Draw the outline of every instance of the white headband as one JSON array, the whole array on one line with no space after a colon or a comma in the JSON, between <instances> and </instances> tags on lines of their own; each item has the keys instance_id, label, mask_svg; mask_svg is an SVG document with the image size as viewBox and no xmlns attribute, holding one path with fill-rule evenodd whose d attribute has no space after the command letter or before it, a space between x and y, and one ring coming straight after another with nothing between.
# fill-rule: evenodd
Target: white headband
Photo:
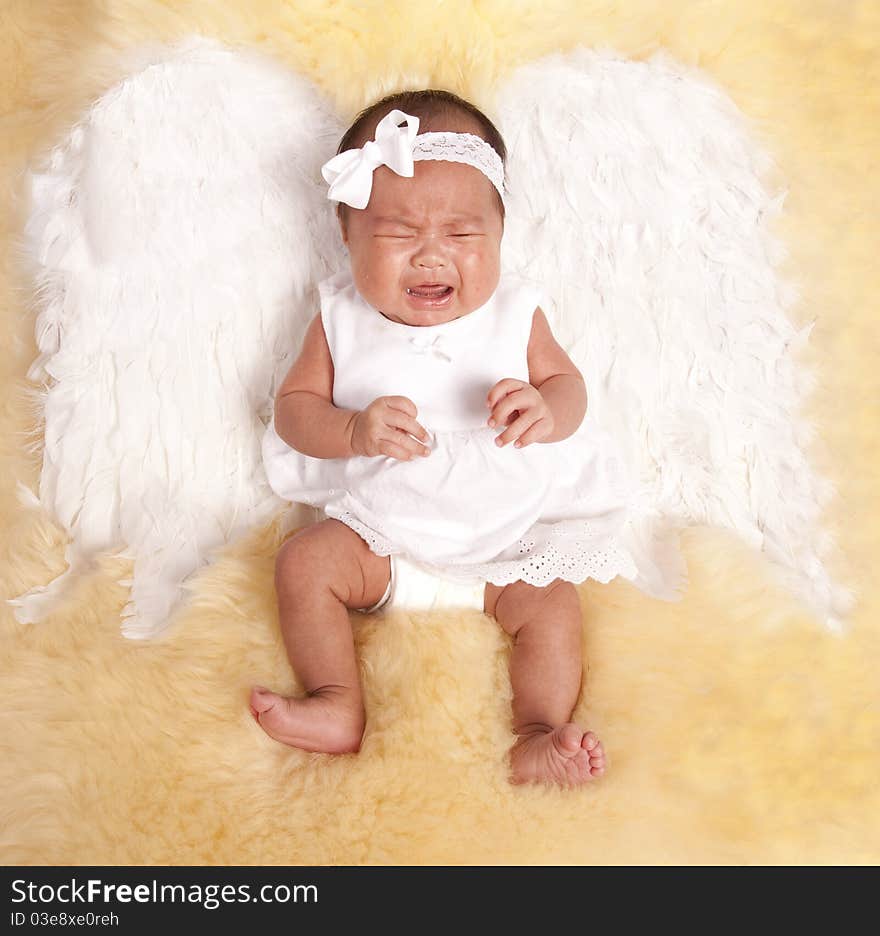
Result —
<instances>
[{"instance_id":1,"label":"white headband","mask_svg":"<svg viewBox=\"0 0 880 936\"><path fill-rule=\"evenodd\" d=\"M399 175L410 178L414 175L414 160L445 160L469 164L484 173L503 197L504 170L500 156L488 143L471 133L434 132L417 135L420 118L408 115L399 110L393 110L378 123L374 139L358 149L347 150L336 155L322 166L322 175L330 186L327 197L359 209L367 207L371 193L373 172L379 165L386 165Z\"/></svg>"}]
</instances>

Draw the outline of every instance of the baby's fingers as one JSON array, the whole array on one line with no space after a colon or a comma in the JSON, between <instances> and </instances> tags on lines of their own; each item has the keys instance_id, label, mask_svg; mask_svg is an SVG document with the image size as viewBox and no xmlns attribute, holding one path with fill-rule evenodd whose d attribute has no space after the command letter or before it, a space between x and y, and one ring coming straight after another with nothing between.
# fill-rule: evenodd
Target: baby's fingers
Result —
<instances>
[{"instance_id":1,"label":"baby's fingers","mask_svg":"<svg viewBox=\"0 0 880 936\"><path fill-rule=\"evenodd\" d=\"M495 440L496 445L500 447L510 442L518 439L530 428L539 421L532 410L528 410L512 422L510 426L503 432L498 435ZM519 443L516 447L522 447Z\"/></svg>"},{"instance_id":2,"label":"baby's fingers","mask_svg":"<svg viewBox=\"0 0 880 936\"><path fill-rule=\"evenodd\" d=\"M389 408L413 418L417 417L417 408L413 401L404 396L398 395L388 396L382 398Z\"/></svg>"},{"instance_id":3,"label":"baby's fingers","mask_svg":"<svg viewBox=\"0 0 880 936\"><path fill-rule=\"evenodd\" d=\"M401 436L400 443L413 453L427 455L428 451L427 446L430 441L429 434L416 420L396 412L393 419L387 424L392 431L397 430Z\"/></svg>"},{"instance_id":4,"label":"baby's fingers","mask_svg":"<svg viewBox=\"0 0 880 936\"><path fill-rule=\"evenodd\" d=\"M523 388L525 384L522 380L511 378L504 378L499 381L491 388L487 397L487 407L491 410L494 408L498 401L508 394Z\"/></svg>"},{"instance_id":5,"label":"baby's fingers","mask_svg":"<svg viewBox=\"0 0 880 936\"><path fill-rule=\"evenodd\" d=\"M548 436L552 430L552 421L547 417L542 417L536 421L525 431L521 434L515 443L515 447L519 448L523 448L532 443L540 441Z\"/></svg>"},{"instance_id":6,"label":"baby's fingers","mask_svg":"<svg viewBox=\"0 0 880 936\"><path fill-rule=\"evenodd\" d=\"M534 402L533 394L529 392L535 389L530 387L522 387L508 394L499 401L492 410L487 421L489 426L506 425L515 414L519 415L529 409Z\"/></svg>"},{"instance_id":7,"label":"baby's fingers","mask_svg":"<svg viewBox=\"0 0 880 936\"><path fill-rule=\"evenodd\" d=\"M398 433L394 441L384 438L379 441L378 446L380 454L390 456L402 461L409 461L416 457L416 445L420 450L427 452L419 444L403 433Z\"/></svg>"}]
</instances>

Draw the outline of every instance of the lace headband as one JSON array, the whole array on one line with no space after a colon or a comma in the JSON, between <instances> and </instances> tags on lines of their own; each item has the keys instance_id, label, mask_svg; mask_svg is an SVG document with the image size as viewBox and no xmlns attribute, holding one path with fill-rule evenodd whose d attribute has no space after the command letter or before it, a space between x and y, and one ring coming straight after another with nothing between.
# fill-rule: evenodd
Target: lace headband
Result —
<instances>
[{"instance_id":1,"label":"lace headband","mask_svg":"<svg viewBox=\"0 0 880 936\"><path fill-rule=\"evenodd\" d=\"M336 155L322 166L322 175L330 186L327 197L332 200L346 203L352 207L362 209L368 204L371 192L373 171L379 166L386 165L400 176L413 177L415 160L447 160L471 165L487 176L503 198L504 166L497 152L481 138L470 133L432 132L417 135L420 119L398 110L391 110L377 125L374 139L358 149L348 150Z\"/></svg>"}]
</instances>

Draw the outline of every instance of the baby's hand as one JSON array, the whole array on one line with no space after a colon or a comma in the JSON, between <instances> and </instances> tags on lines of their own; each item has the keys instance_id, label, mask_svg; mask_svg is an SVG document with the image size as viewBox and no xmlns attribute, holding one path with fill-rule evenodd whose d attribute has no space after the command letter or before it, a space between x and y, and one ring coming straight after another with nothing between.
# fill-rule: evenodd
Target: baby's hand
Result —
<instances>
[{"instance_id":1,"label":"baby's hand","mask_svg":"<svg viewBox=\"0 0 880 936\"><path fill-rule=\"evenodd\" d=\"M496 437L496 445L501 447L516 438L515 447L520 448L534 442L538 442L552 434L555 425L553 414L538 389L529 383L511 378L504 378L494 385L490 391L487 400L487 405L491 410L487 425L494 426L507 423L507 428Z\"/></svg>"},{"instance_id":2,"label":"baby's hand","mask_svg":"<svg viewBox=\"0 0 880 936\"><path fill-rule=\"evenodd\" d=\"M376 399L364 410L358 412L354 418L351 440L351 448L356 455L373 456L387 455L405 461L410 461L413 455L427 456L431 451L417 440L429 441L428 433L415 419L417 408L411 400L403 396L385 396Z\"/></svg>"}]
</instances>

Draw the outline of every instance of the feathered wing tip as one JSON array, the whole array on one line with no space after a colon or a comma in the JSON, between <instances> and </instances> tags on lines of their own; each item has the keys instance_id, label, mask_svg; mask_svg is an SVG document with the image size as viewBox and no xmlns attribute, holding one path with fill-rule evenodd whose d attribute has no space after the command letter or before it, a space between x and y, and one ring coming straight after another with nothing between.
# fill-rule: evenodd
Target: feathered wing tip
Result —
<instances>
[{"instance_id":1,"label":"feathered wing tip","mask_svg":"<svg viewBox=\"0 0 880 936\"><path fill-rule=\"evenodd\" d=\"M119 584L130 585L130 599L124 606L121 614L123 635L131 639L147 639L157 636L171 624L173 612L177 609L183 594L182 583L200 564L199 556L190 555L197 546L196 542L182 543L171 540L172 546L149 553L141 552L136 556L132 578L119 580Z\"/></svg>"},{"instance_id":2,"label":"feathered wing tip","mask_svg":"<svg viewBox=\"0 0 880 936\"><path fill-rule=\"evenodd\" d=\"M331 108L308 81L256 53L231 49L214 40L192 37L171 46L148 45L128 51L128 75L97 100L31 176L31 206L24 239L35 270L37 356L28 377L48 383L42 403L45 428L39 500L71 536L70 556L83 557L122 549L136 561L130 603L124 615L126 634L144 637L159 631L180 595L180 584L212 550L269 519L286 504L269 489L259 451L276 384L288 367L315 307L314 285L337 266L343 253L319 169L342 130ZM17 599L20 619L39 620L79 564L72 562L67 574Z\"/></svg>"},{"instance_id":3,"label":"feathered wing tip","mask_svg":"<svg viewBox=\"0 0 880 936\"><path fill-rule=\"evenodd\" d=\"M5 600L13 609L13 613L17 621L24 624L38 623L62 608L68 586L93 567L93 560L81 552L75 543L71 542L65 546L64 559L69 567L45 585L36 586L19 596Z\"/></svg>"},{"instance_id":4,"label":"feathered wing tip","mask_svg":"<svg viewBox=\"0 0 880 936\"><path fill-rule=\"evenodd\" d=\"M683 67L662 51L646 62L630 62L612 52L580 48L521 66L496 89L497 119L509 151L504 265L547 288L547 313L557 337L586 377L591 414L617 439L635 471L642 520L629 532L642 564L644 590L651 595L676 594L682 582L682 566L671 538L649 547L648 536L665 536L650 520L651 512L686 523L727 527L765 553L828 626L838 626L841 609L851 607L851 592L832 583L823 562L832 538L820 528L829 485L814 472L804 452L811 433L797 416L816 379L797 358L813 324L796 329L785 314L798 297L798 287L781 279L777 270L787 252L771 231L787 193L768 192L764 179L775 164L759 143L760 137L723 91L698 69Z\"/></svg>"}]
</instances>

